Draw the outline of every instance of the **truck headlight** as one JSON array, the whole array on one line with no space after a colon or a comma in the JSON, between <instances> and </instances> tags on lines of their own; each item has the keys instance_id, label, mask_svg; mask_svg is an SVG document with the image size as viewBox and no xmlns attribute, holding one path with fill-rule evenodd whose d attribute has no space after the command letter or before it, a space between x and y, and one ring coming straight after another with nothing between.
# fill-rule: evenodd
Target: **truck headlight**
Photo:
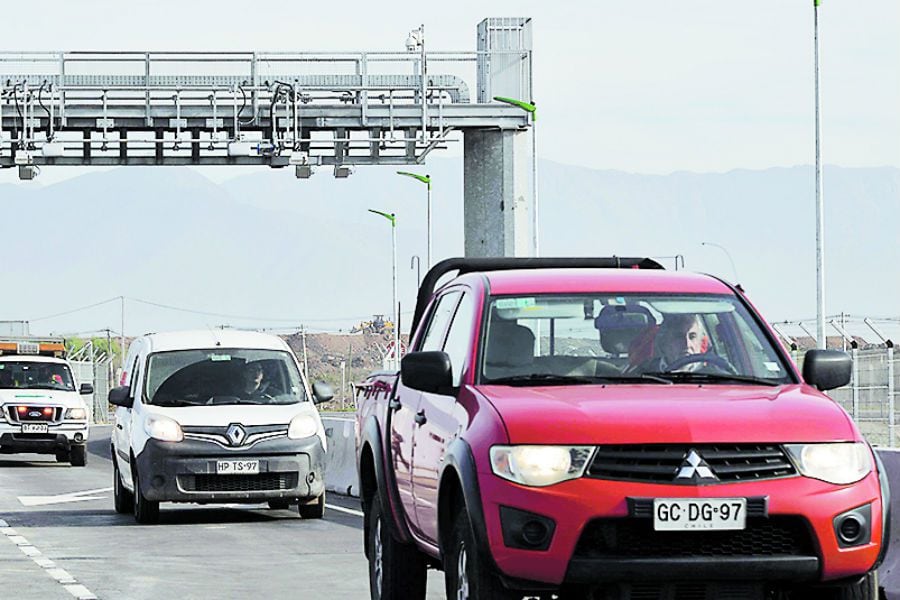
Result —
<instances>
[{"instance_id":1,"label":"truck headlight","mask_svg":"<svg viewBox=\"0 0 900 600\"><path fill-rule=\"evenodd\" d=\"M518 446L493 446L490 451L491 466L494 474L500 477L526 486L539 487L547 486L582 476L593 452L593 446L520 445Z\"/></svg>"},{"instance_id":2,"label":"truck headlight","mask_svg":"<svg viewBox=\"0 0 900 600\"><path fill-rule=\"evenodd\" d=\"M302 414L294 417L290 424L288 431L288 437L292 439L301 439L313 436L318 432L318 422L313 416L306 414Z\"/></svg>"},{"instance_id":3,"label":"truck headlight","mask_svg":"<svg viewBox=\"0 0 900 600\"><path fill-rule=\"evenodd\" d=\"M175 420L165 416L159 415L149 415L145 421L144 428L147 435L156 440L171 442L181 442L184 438L182 428Z\"/></svg>"},{"instance_id":4,"label":"truck headlight","mask_svg":"<svg viewBox=\"0 0 900 600\"><path fill-rule=\"evenodd\" d=\"M66 411L65 418L66 419L76 420L81 421L86 420L87 416L86 410L83 408L71 408Z\"/></svg>"},{"instance_id":5,"label":"truck headlight","mask_svg":"<svg viewBox=\"0 0 900 600\"><path fill-rule=\"evenodd\" d=\"M873 459L868 447L865 443L857 442L841 443L792 444L784 446L802 475L834 484L843 485L854 483L862 479L871 472Z\"/></svg>"}]
</instances>

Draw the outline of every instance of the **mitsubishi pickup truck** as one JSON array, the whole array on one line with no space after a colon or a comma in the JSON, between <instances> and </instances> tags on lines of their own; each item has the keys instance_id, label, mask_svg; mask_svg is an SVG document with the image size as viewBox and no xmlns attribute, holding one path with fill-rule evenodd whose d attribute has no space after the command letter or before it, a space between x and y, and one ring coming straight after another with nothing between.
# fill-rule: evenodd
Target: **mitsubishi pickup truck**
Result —
<instances>
[{"instance_id":1,"label":"mitsubishi pickup truck","mask_svg":"<svg viewBox=\"0 0 900 600\"><path fill-rule=\"evenodd\" d=\"M413 319L409 353L402 360L399 372L373 373L357 389L356 442L372 599L422 600L428 568L443 570L448 599L572 598L601 600L787 600L874 600L879 598L877 571L889 539L889 490L882 464L847 413L822 392L849 383L851 360L841 351L809 350L800 371L741 289L713 276L665 270L650 258L449 259L435 265L422 282Z\"/></svg>"}]
</instances>

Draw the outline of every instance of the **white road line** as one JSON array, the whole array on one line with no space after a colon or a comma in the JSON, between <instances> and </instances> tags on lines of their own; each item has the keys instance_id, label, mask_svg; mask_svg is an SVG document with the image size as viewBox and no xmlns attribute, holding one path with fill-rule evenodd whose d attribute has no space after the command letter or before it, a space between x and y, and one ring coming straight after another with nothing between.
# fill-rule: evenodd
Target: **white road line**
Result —
<instances>
[{"instance_id":1,"label":"white road line","mask_svg":"<svg viewBox=\"0 0 900 600\"><path fill-rule=\"evenodd\" d=\"M20 550L27 556L32 557L38 556L42 554L38 549L33 546L29 545L30 546L20 546Z\"/></svg>"},{"instance_id":2,"label":"white road line","mask_svg":"<svg viewBox=\"0 0 900 600\"><path fill-rule=\"evenodd\" d=\"M33 557L33 561L39 566L45 569L50 569L55 568L55 563L51 560L47 558L43 557Z\"/></svg>"},{"instance_id":3,"label":"white road line","mask_svg":"<svg viewBox=\"0 0 900 600\"><path fill-rule=\"evenodd\" d=\"M30 546L32 545L25 537L17 535L12 535L14 536L9 536L9 540L18 546Z\"/></svg>"},{"instance_id":4,"label":"white road line","mask_svg":"<svg viewBox=\"0 0 900 600\"><path fill-rule=\"evenodd\" d=\"M0 529L4 529L8 527L8 525L6 521L4 520L0 520Z\"/></svg>"},{"instance_id":5,"label":"white road line","mask_svg":"<svg viewBox=\"0 0 900 600\"><path fill-rule=\"evenodd\" d=\"M17 535L14 528L6 527L2 527L4 528L0 528L0 533L9 536Z\"/></svg>"},{"instance_id":6,"label":"white road line","mask_svg":"<svg viewBox=\"0 0 900 600\"><path fill-rule=\"evenodd\" d=\"M107 496L97 495L113 491L112 487L77 492L67 493L50 496L22 496L18 497L19 502L25 506L40 506L67 503L103 499Z\"/></svg>"},{"instance_id":7,"label":"white road line","mask_svg":"<svg viewBox=\"0 0 900 600\"><path fill-rule=\"evenodd\" d=\"M46 572L52 577L62 584L73 584L77 583L74 577L65 570L60 568L56 568L52 569L47 569Z\"/></svg>"},{"instance_id":8,"label":"white road line","mask_svg":"<svg viewBox=\"0 0 900 600\"><path fill-rule=\"evenodd\" d=\"M97 597L84 586L76 584L74 585L68 585L64 586L67 591L78 600L97 600Z\"/></svg>"},{"instance_id":9,"label":"white road line","mask_svg":"<svg viewBox=\"0 0 900 600\"><path fill-rule=\"evenodd\" d=\"M363 512L338 506L326 504L326 508L360 517L365 517Z\"/></svg>"}]
</instances>

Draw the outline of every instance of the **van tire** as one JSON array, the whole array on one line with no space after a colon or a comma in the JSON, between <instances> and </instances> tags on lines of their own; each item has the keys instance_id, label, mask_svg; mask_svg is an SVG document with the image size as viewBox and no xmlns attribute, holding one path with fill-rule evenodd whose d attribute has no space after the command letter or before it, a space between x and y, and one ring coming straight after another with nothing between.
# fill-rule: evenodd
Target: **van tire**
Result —
<instances>
[{"instance_id":1,"label":"van tire","mask_svg":"<svg viewBox=\"0 0 900 600\"><path fill-rule=\"evenodd\" d=\"M368 555L370 590L371 600L424 600L426 596L426 587L427 567L424 555L412 544L404 544L395 540L388 525L377 491L369 509Z\"/></svg>"},{"instance_id":2,"label":"van tire","mask_svg":"<svg viewBox=\"0 0 900 600\"><path fill-rule=\"evenodd\" d=\"M114 484L113 488L114 494L114 505L116 513L121 514L132 514L134 510L134 495L125 488L121 480L121 474L117 464L116 458L114 456L113 461L114 470L113 472Z\"/></svg>"},{"instance_id":3,"label":"van tire","mask_svg":"<svg viewBox=\"0 0 900 600\"><path fill-rule=\"evenodd\" d=\"M75 445L70 448L69 456L71 465L77 467L85 467L87 463L87 454L85 445Z\"/></svg>"},{"instance_id":4,"label":"van tire","mask_svg":"<svg viewBox=\"0 0 900 600\"><path fill-rule=\"evenodd\" d=\"M311 502L306 504L301 501L298 507L298 512L301 518L306 519L320 519L324 517L325 509L325 492L324 492Z\"/></svg>"},{"instance_id":5,"label":"van tire","mask_svg":"<svg viewBox=\"0 0 900 600\"><path fill-rule=\"evenodd\" d=\"M157 524L159 521L159 502L147 500L142 492L140 484L140 478L137 471L137 467L134 463L132 466L134 493L133 512L135 519L139 524L146 525Z\"/></svg>"}]
</instances>

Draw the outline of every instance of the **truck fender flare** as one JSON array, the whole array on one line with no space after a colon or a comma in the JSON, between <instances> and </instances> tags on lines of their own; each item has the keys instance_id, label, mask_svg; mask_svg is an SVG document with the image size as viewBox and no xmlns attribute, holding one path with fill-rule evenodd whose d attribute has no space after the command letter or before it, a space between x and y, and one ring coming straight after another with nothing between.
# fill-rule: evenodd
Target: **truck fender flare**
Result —
<instances>
[{"instance_id":1,"label":"truck fender flare","mask_svg":"<svg viewBox=\"0 0 900 600\"><path fill-rule=\"evenodd\" d=\"M438 499L441 506L444 492L440 489L444 481L447 470L454 470L462 491L464 506L472 526L474 537L479 550L479 555L487 560L491 568L497 570L488 539L484 510L474 455L468 443L460 438L456 438L449 446L444 456L444 464L439 479ZM438 543L443 555L444 545L444 540L439 539Z\"/></svg>"},{"instance_id":2,"label":"truck fender flare","mask_svg":"<svg viewBox=\"0 0 900 600\"><path fill-rule=\"evenodd\" d=\"M381 504L390 518L384 520L397 540L408 544L412 540L407 526L398 512L401 506L394 479L386 459L381 430L378 421L375 416L371 414L366 421L361 433L361 441L360 448L365 448L367 445L371 448L378 494ZM361 464L362 451L357 455L357 469L360 479L360 488L362 492L362 475ZM365 532L367 536L368 522L368 507L365 507Z\"/></svg>"},{"instance_id":3,"label":"truck fender flare","mask_svg":"<svg viewBox=\"0 0 900 600\"><path fill-rule=\"evenodd\" d=\"M876 569L881 566L888 552L891 539L891 492L887 473L882 460L875 449L870 447L870 450L874 456L880 484L882 505L882 538L880 551L873 568Z\"/></svg>"}]
</instances>

